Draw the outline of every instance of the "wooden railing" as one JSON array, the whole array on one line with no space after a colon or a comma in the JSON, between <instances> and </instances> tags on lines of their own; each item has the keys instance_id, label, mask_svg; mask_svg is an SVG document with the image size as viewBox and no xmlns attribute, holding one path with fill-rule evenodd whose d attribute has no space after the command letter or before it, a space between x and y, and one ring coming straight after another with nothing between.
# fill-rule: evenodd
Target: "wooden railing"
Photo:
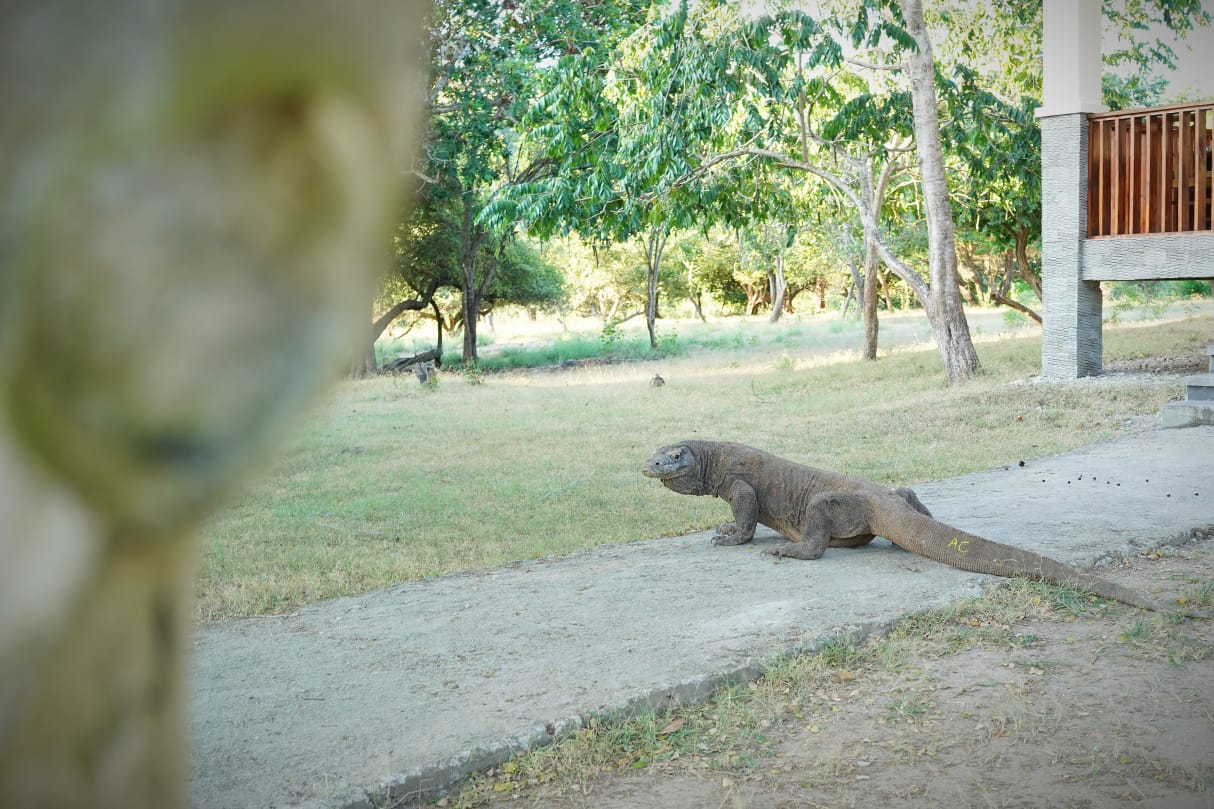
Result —
<instances>
[{"instance_id":1,"label":"wooden railing","mask_svg":"<svg viewBox=\"0 0 1214 809\"><path fill-rule=\"evenodd\" d=\"M1151 108L1089 115L1088 237L1214 230L1211 206L1214 172L1211 162L1214 133L1214 101L1191 105Z\"/></svg>"}]
</instances>

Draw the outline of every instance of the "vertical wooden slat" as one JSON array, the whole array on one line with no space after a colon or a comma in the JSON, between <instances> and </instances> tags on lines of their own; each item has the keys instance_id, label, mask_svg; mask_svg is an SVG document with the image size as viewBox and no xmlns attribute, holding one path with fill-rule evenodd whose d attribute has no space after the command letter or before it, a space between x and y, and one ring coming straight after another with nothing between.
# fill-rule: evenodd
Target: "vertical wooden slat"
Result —
<instances>
[{"instance_id":1,"label":"vertical wooden slat","mask_svg":"<svg viewBox=\"0 0 1214 809\"><path fill-rule=\"evenodd\" d=\"M1129 172L1127 178L1130 209L1127 224L1127 233L1137 234L1142 232L1139 225L1143 207L1143 201L1141 195L1141 165L1143 158L1143 129L1141 117L1135 116L1126 120L1130 137Z\"/></svg>"},{"instance_id":2,"label":"vertical wooden slat","mask_svg":"<svg viewBox=\"0 0 1214 809\"><path fill-rule=\"evenodd\" d=\"M1118 214L1118 233L1124 235L1132 232L1131 227L1132 198L1133 140L1133 128L1131 119L1123 118L1119 120L1118 132L1119 140L1120 170L1118 174L1119 199Z\"/></svg>"},{"instance_id":3,"label":"vertical wooden slat","mask_svg":"<svg viewBox=\"0 0 1214 809\"><path fill-rule=\"evenodd\" d=\"M1181 113L1179 117L1178 168L1178 215L1177 232L1191 231L1191 221L1190 189L1192 173L1192 117L1187 111Z\"/></svg>"},{"instance_id":4,"label":"vertical wooden slat","mask_svg":"<svg viewBox=\"0 0 1214 809\"><path fill-rule=\"evenodd\" d=\"M1100 161L1101 179L1104 185L1100 202L1100 236L1111 236L1113 229L1113 120L1102 121L1101 146L1105 152Z\"/></svg>"},{"instance_id":5,"label":"vertical wooden slat","mask_svg":"<svg viewBox=\"0 0 1214 809\"><path fill-rule=\"evenodd\" d=\"M1101 209L1103 197L1102 190L1102 174L1101 163L1104 154L1103 143L1103 123L1098 119L1090 119L1089 124L1088 185L1088 227L1087 232L1089 236L1102 235L1102 218Z\"/></svg>"},{"instance_id":6,"label":"vertical wooden slat","mask_svg":"<svg viewBox=\"0 0 1214 809\"><path fill-rule=\"evenodd\" d=\"M1167 152L1165 160L1166 182L1168 198L1165 211L1166 215L1165 230L1169 232L1176 232L1178 220L1178 206L1177 187L1179 148L1178 144L1179 132L1179 113L1168 113L1166 117L1167 145Z\"/></svg>"},{"instance_id":7,"label":"vertical wooden slat","mask_svg":"<svg viewBox=\"0 0 1214 809\"><path fill-rule=\"evenodd\" d=\"M1093 237L1099 229L1100 193L1100 141L1100 121L1089 117L1088 122L1088 238Z\"/></svg>"},{"instance_id":8,"label":"vertical wooden slat","mask_svg":"<svg viewBox=\"0 0 1214 809\"><path fill-rule=\"evenodd\" d=\"M1087 232L1089 236L1104 235L1103 224L1103 204L1104 200L1103 181L1104 174L1102 163L1107 153L1104 147L1104 126L1102 120L1092 119L1089 123L1088 188L1088 223Z\"/></svg>"},{"instance_id":9,"label":"vertical wooden slat","mask_svg":"<svg viewBox=\"0 0 1214 809\"><path fill-rule=\"evenodd\" d=\"M1103 189L1102 208L1102 233L1109 236L1113 231L1113 207L1115 203L1114 172L1114 154L1116 150L1116 134L1114 122L1110 121L1105 123L1103 136L1104 156L1101 167L1103 173L1102 180Z\"/></svg>"},{"instance_id":10,"label":"vertical wooden slat","mask_svg":"<svg viewBox=\"0 0 1214 809\"><path fill-rule=\"evenodd\" d=\"M1153 214L1152 219L1153 227L1152 232L1166 232L1166 139L1167 135L1166 116L1160 114L1152 117L1156 134L1155 145L1152 155L1152 206Z\"/></svg>"},{"instance_id":11,"label":"vertical wooden slat","mask_svg":"<svg viewBox=\"0 0 1214 809\"><path fill-rule=\"evenodd\" d=\"M1193 231L1210 231L1210 133L1209 118L1213 111L1206 109L1199 109L1193 116L1193 208Z\"/></svg>"},{"instance_id":12,"label":"vertical wooden slat","mask_svg":"<svg viewBox=\"0 0 1214 809\"><path fill-rule=\"evenodd\" d=\"M1131 232L1130 217L1132 205L1131 199L1132 158L1132 123L1129 119L1123 118L1118 121L1118 140L1119 170L1117 174L1118 196L1118 234L1123 235Z\"/></svg>"},{"instance_id":13,"label":"vertical wooden slat","mask_svg":"<svg viewBox=\"0 0 1214 809\"><path fill-rule=\"evenodd\" d=\"M1132 232L1138 234L1145 233L1146 200L1143 195L1145 188L1144 165L1146 160L1147 148L1146 117L1138 116L1131 120L1134 136L1134 146L1135 150L1131 180L1134 211L1132 219Z\"/></svg>"},{"instance_id":14,"label":"vertical wooden slat","mask_svg":"<svg viewBox=\"0 0 1214 809\"><path fill-rule=\"evenodd\" d=\"M1102 204L1102 235L1111 235L1113 231L1114 179L1113 161L1116 147L1114 121L1105 121L1104 126L1103 138L1104 156L1101 167L1103 173L1102 180L1103 191Z\"/></svg>"},{"instance_id":15,"label":"vertical wooden slat","mask_svg":"<svg viewBox=\"0 0 1214 809\"><path fill-rule=\"evenodd\" d=\"M1120 119L1112 119L1110 129L1111 144L1110 153L1110 213L1107 231L1109 235L1120 235L1120 230L1122 197L1121 199L1122 153L1121 132Z\"/></svg>"}]
</instances>

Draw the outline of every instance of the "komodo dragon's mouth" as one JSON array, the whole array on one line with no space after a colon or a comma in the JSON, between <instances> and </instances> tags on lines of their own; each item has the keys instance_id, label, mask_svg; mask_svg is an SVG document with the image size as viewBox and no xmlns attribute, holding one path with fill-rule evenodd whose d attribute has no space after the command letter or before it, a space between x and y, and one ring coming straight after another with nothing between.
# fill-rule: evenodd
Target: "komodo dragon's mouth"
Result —
<instances>
[{"instance_id":1,"label":"komodo dragon's mouth","mask_svg":"<svg viewBox=\"0 0 1214 809\"><path fill-rule=\"evenodd\" d=\"M652 461L647 461L641 470L642 474L647 477L662 479L678 476L686 471L685 469L670 469Z\"/></svg>"}]
</instances>

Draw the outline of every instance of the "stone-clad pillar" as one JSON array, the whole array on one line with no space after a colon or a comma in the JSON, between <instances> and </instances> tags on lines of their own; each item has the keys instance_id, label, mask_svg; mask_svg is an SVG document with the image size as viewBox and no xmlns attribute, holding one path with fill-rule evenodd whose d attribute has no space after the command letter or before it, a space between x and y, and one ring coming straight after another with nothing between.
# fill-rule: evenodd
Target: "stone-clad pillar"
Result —
<instances>
[{"instance_id":1,"label":"stone-clad pillar","mask_svg":"<svg viewBox=\"0 0 1214 809\"><path fill-rule=\"evenodd\" d=\"M1042 376L1058 378L1072 378L1100 374L1102 365L1102 300L1099 282L1081 280L1082 243L1086 235L1088 122L1086 112L1040 118L1042 145L1042 240L1043 314Z\"/></svg>"},{"instance_id":2,"label":"stone-clad pillar","mask_svg":"<svg viewBox=\"0 0 1214 809\"><path fill-rule=\"evenodd\" d=\"M1100 88L1100 42L1101 0L1045 0L1043 20L1043 107L1038 111L1042 133L1042 232L1043 322L1042 376L1072 379L1101 372L1101 294L1099 282L1082 280L1083 243L1086 236L1088 113L1102 111Z\"/></svg>"}]
</instances>

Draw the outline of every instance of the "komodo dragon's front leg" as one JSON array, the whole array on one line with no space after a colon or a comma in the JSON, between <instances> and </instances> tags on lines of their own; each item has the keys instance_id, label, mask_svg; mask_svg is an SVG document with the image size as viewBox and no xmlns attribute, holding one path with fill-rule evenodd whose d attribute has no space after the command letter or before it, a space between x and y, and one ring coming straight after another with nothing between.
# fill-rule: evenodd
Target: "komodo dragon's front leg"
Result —
<instances>
[{"instance_id":1,"label":"komodo dragon's front leg","mask_svg":"<svg viewBox=\"0 0 1214 809\"><path fill-rule=\"evenodd\" d=\"M739 480L734 482L724 498L730 503L734 521L720 525L711 542L716 545L738 545L748 543L753 539L759 516L758 498L753 488L745 482Z\"/></svg>"}]
</instances>

